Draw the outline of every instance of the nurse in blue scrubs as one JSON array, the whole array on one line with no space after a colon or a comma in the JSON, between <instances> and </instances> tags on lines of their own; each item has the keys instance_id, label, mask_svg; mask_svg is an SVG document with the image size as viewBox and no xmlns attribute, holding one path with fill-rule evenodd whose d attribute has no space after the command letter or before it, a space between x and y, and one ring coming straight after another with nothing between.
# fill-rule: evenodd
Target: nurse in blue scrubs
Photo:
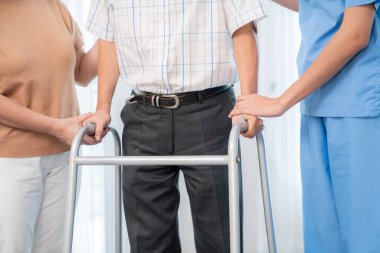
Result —
<instances>
[{"instance_id":1,"label":"nurse in blue scrubs","mask_svg":"<svg viewBox=\"0 0 380 253\"><path fill-rule=\"evenodd\" d=\"M299 12L302 40L298 58L298 63L300 78L279 97L273 98L256 95L241 96L230 116L247 114L264 117L274 117L282 115L292 106L301 101L301 162L303 194L304 229L305 253L380 253L380 19L379 0L276 0L279 4Z\"/></svg>"}]
</instances>

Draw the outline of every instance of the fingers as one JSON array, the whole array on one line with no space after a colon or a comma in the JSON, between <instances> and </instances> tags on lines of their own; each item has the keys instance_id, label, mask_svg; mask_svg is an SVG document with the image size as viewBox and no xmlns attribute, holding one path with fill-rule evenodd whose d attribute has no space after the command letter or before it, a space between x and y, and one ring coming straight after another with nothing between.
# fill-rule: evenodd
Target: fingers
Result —
<instances>
[{"instance_id":1,"label":"fingers","mask_svg":"<svg viewBox=\"0 0 380 253\"><path fill-rule=\"evenodd\" d=\"M89 145L94 145L99 143L99 141L95 140L95 138L91 136L85 135L83 138L82 143Z\"/></svg>"},{"instance_id":2,"label":"fingers","mask_svg":"<svg viewBox=\"0 0 380 253\"><path fill-rule=\"evenodd\" d=\"M234 116L239 115L239 111L237 107L235 106L231 112L230 112L228 116L229 118L233 118Z\"/></svg>"},{"instance_id":3,"label":"fingers","mask_svg":"<svg viewBox=\"0 0 380 253\"><path fill-rule=\"evenodd\" d=\"M256 135L261 132L265 129L265 126L263 120L259 118L256 119L258 119L256 124L255 127L255 135Z\"/></svg>"},{"instance_id":4,"label":"fingers","mask_svg":"<svg viewBox=\"0 0 380 253\"><path fill-rule=\"evenodd\" d=\"M102 138L108 133L108 129L107 127L108 123L104 121L95 119L91 119L84 121L83 124L90 123L95 124L96 128L95 127L95 131L91 137L98 143L101 142ZM95 143L91 143L91 142L88 144L97 144Z\"/></svg>"},{"instance_id":5,"label":"fingers","mask_svg":"<svg viewBox=\"0 0 380 253\"><path fill-rule=\"evenodd\" d=\"M277 117L282 115L288 109L286 103L282 101L281 97L272 98L258 95L256 94L251 94L251 95L239 97L238 101L233 109L230 113L229 118L240 114L244 114L261 117Z\"/></svg>"},{"instance_id":6,"label":"fingers","mask_svg":"<svg viewBox=\"0 0 380 253\"><path fill-rule=\"evenodd\" d=\"M95 135L89 136L90 135L85 135L83 138L82 143L88 145L94 145L100 143L101 141L106 135L109 131L109 128L105 128L107 129L103 131L101 136L100 140L96 140Z\"/></svg>"},{"instance_id":7,"label":"fingers","mask_svg":"<svg viewBox=\"0 0 380 253\"><path fill-rule=\"evenodd\" d=\"M255 101L250 97L253 95L248 95L250 96L243 96L247 98L247 99L242 99L238 100L233 109L230 113L229 116L230 118L234 116L242 114L246 114L254 116L258 116L253 113L255 113L255 109L253 105L252 107L252 103ZM248 99L249 97L251 99Z\"/></svg>"},{"instance_id":8,"label":"fingers","mask_svg":"<svg viewBox=\"0 0 380 253\"><path fill-rule=\"evenodd\" d=\"M241 132L241 135L247 138L253 138L258 132L262 131L263 127L263 121L260 119L254 116L246 115L242 114L244 115L233 116L231 119L233 125L234 124L243 118L244 119L247 121L248 127L246 131L245 132Z\"/></svg>"},{"instance_id":9,"label":"fingers","mask_svg":"<svg viewBox=\"0 0 380 253\"><path fill-rule=\"evenodd\" d=\"M246 132L240 134L243 136L247 138L252 138L257 134L263 130L264 128L263 120L260 120L262 119L256 117L252 117L246 116L248 125L248 128Z\"/></svg>"},{"instance_id":10,"label":"fingers","mask_svg":"<svg viewBox=\"0 0 380 253\"><path fill-rule=\"evenodd\" d=\"M256 119L255 118L251 118L247 120L248 126L248 127L247 131L243 132L242 135L243 136L247 138L253 138L255 134L255 123Z\"/></svg>"},{"instance_id":11,"label":"fingers","mask_svg":"<svg viewBox=\"0 0 380 253\"><path fill-rule=\"evenodd\" d=\"M100 142L105 135L106 133L106 129L111 120L110 116L108 111L97 111L94 115L86 119L84 122L85 123L87 122L95 124L96 126L94 134L94 137L96 141Z\"/></svg>"},{"instance_id":12,"label":"fingers","mask_svg":"<svg viewBox=\"0 0 380 253\"><path fill-rule=\"evenodd\" d=\"M110 129L109 127L105 127L107 128L103 131L102 138L104 138L106 136Z\"/></svg>"},{"instance_id":13,"label":"fingers","mask_svg":"<svg viewBox=\"0 0 380 253\"><path fill-rule=\"evenodd\" d=\"M83 124L83 123L85 120L86 119L94 115L93 114L92 112L88 112L88 113L83 114L79 116L80 122L82 126Z\"/></svg>"},{"instance_id":14,"label":"fingers","mask_svg":"<svg viewBox=\"0 0 380 253\"><path fill-rule=\"evenodd\" d=\"M106 127L105 124L98 124L96 125L95 136L95 140L97 141L101 141L101 140L103 136L104 128Z\"/></svg>"},{"instance_id":15,"label":"fingers","mask_svg":"<svg viewBox=\"0 0 380 253\"><path fill-rule=\"evenodd\" d=\"M231 118L235 116L245 114L253 116L257 116L255 114L254 108L251 108L248 103L247 105L244 100L241 102L237 103L231 112L230 111L229 117Z\"/></svg>"}]
</instances>

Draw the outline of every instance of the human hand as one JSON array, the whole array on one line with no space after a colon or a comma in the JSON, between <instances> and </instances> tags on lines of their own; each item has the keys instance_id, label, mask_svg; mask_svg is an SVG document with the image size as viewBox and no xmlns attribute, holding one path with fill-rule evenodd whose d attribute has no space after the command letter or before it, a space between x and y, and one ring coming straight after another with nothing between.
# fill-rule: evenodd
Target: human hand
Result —
<instances>
[{"instance_id":1,"label":"human hand","mask_svg":"<svg viewBox=\"0 0 380 253\"><path fill-rule=\"evenodd\" d=\"M231 118L232 122L232 124L235 124L236 123L243 118L243 119L247 121L248 127L248 128L245 132L241 132L241 135L247 138L253 138L253 137L264 129L264 126L263 121L259 118L255 116L247 115L236 115Z\"/></svg>"},{"instance_id":2,"label":"human hand","mask_svg":"<svg viewBox=\"0 0 380 253\"><path fill-rule=\"evenodd\" d=\"M229 116L231 118L238 115L247 115L265 117L277 117L282 115L286 110L284 103L282 103L280 98L271 98L254 94L249 94L251 95L239 96L234 108L231 112Z\"/></svg>"},{"instance_id":3,"label":"human hand","mask_svg":"<svg viewBox=\"0 0 380 253\"><path fill-rule=\"evenodd\" d=\"M109 111L105 110L98 109L92 116L86 119L83 123L83 124L88 123L92 123L96 125L95 134L94 132L94 137L96 141L100 142L107 132L107 128L109 124L111 121L111 119Z\"/></svg>"},{"instance_id":4,"label":"human hand","mask_svg":"<svg viewBox=\"0 0 380 253\"><path fill-rule=\"evenodd\" d=\"M55 136L66 144L71 145L73 139L75 135L82 126L83 121L92 116L94 114L92 113L87 113L79 116L61 119L57 119L53 125L52 126L52 130L51 134ZM88 144L96 144L97 142L93 137L86 135L83 138L83 143Z\"/></svg>"}]
</instances>

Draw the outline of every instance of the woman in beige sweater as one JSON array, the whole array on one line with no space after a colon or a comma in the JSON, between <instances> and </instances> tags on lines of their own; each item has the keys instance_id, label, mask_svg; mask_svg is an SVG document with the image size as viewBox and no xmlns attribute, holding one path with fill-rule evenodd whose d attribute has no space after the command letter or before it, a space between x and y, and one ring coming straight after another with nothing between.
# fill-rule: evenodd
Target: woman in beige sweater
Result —
<instances>
[{"instance_id":1,"label":"woman in beige sweater","mask_svg":"<svg viewBox=\"0 0 380 253\"><path fill-rule=\"evenodd\" d=\"M0 0L0 206L0 253L57 253L61 251L61 247L65 209L68 156L68 152L72 138L83 122L90 114L78 116L79 111L75 88L75 82L87 85L97 74L97 44L86 54L82 48L83 44L80 31L68 11L60 0ZM94 142L93 138L87 136L85 141L90 144Z\"/></svg>"}]
</instances>

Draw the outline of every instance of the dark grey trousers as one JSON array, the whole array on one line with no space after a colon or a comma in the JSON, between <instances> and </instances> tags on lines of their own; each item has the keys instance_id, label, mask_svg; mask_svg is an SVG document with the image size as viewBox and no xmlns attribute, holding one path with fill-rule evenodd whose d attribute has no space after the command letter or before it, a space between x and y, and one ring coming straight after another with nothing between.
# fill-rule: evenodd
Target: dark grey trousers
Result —
<instances>
[{"instance_id":1,"label":"dark grey trousers","mask_svg":"<svg viewBox=\"0 0 380 253\"><path fill-rule=\"evenodd\" d=\"M196 249L198 253L229 253L228 171L226 166L130 166L123 169L123 191L124 207L130 244L132 253L180 253L181 249L179 237L177 213L180 200L178 185L179 169L183 172L190 203L193 221ZM228 138L231 127L231 120L227 117L236 99L232 88L227 91L204 100L200 103L185 105L175 110L167 109L161 109L139 103L131 104L126 104L121 113L121 117L124 123L124 129L122 138L124 155L142 156L147 155L218 155L227 154Z\"/></svg>"}]
</instances>

